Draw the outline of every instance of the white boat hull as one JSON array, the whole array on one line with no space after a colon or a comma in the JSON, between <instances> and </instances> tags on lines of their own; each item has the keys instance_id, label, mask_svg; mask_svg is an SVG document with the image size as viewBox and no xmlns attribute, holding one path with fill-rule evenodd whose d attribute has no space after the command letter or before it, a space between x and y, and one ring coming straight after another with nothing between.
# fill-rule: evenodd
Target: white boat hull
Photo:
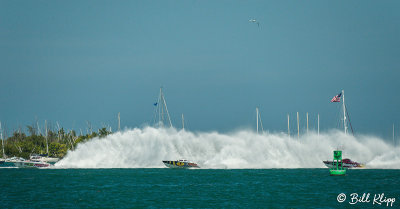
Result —
<instances>
[{"instance_id":1,"label":"white boat hull","mask_svg":"<svg viewBox=\"0 0 400 209\"><path fill-rule=\"evenodd\" d=\"M42 162L26 161L21 161L17 162L14 162L14 165L19 168L39 168L48 167L51 165L48 163Z\"/></svg>"},{"instance_id":2,"label":"white boat hull","mask_svg":"<svg viewBox=\"0 0 400 209\"><path fill-rule=\"evenodd\" d=\"M357 165L351 164L343 163L343 168L362 168L365 166L361 164L359 165ZM330 162L324 162L325 165L329 168L335 168L336 166L337 165Z\"/></svg>"}]
</instances>

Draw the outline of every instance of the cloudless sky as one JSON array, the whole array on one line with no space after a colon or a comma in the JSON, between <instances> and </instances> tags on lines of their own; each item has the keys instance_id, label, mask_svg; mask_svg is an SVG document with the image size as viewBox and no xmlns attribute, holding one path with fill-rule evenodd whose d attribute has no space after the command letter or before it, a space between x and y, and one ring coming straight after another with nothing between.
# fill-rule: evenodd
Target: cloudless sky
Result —
<instances>
[{"instance_id":1,"label":"cloudless sky","mask_svg":"<svg viewBox=\"0 0 400 209\"><path fill-rule=\"evenodd\" d=\"M105 124L117 128L117 115L120 111L122 127L140 127L152 121L155 101L162 85L173 123L177 127L181 127L181 113L185 115L186 129L198 131L230 131L240 128L255 128L255 106L260 108L264 128L273 131L287 131L287 114L290 114L292 132L296 131L296 111L300 113L301 127L305 127L305 113L310 113L310 128L316 128L316 115L320 113L322 130L337 128L340 103L330 103L330 99L344 89L346 102L355 132L359 134L375 134L391 139L393 122L400 132L400 58L400 1L171 1L12 1L0 0L0 118L9 131L39 122L42 127L46 119L54 127L56 122L67 128L86 130L86 121L90 121L95 129ZM253 18L260 22L260 27L248 20Z\"/></svg>"}]
</instances>

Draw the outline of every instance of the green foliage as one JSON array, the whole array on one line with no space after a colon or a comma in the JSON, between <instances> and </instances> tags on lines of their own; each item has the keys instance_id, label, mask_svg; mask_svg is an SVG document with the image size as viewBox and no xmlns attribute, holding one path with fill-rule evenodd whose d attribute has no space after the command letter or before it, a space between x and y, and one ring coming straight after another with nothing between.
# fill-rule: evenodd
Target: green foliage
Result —
<instances>
[{"instance_id":1,"label":"green foliage","mask_svg":"<svg viewBox=\"0 0 400 209\"><path fill-rule=\"evenodd\" d=\"M110 134L112 132L110 132L104 127L101 129L99 129L99 134L100 138L102 138Z\"/></svg>"},{"instance_id":2,"label":"green foliage","mask_svg":"<svg viewBox=\"0 0 400 209\"><path fill-rule=\"evenodd\" d=\"M36 130L33 126L27 126L27 130L30 135L28 136L24 133L19 130L14 132L13 135L4 140L4 145L5 155L9 157L17 156L18 157L22 157L29 160L30 155L34 153L41 154L47 154L46 137L42 135L37 135ZM98 133L94 132L90 134L83 135L77 136L75 131L73 130L66 133L62 127L60 130L56 131L48 130L47 135L47 140L49 147L49 156L57 157L61 158L65 156L69 150L75 149L80 143L84 143L95 137L99 137L102 138L112 133L105 128L101 128Z\"/></svg>"},{"instance_id":3,"label":"green foliage","mask_svg":"<svg viewBox=\"0 0 400 209\"><path fill-rule=\"evenodd\" d=\"M66 144L62 144L57 142L52 142L49 146L49 155L61 158L65 156L68 150Z\"/></svg>"}]
</instances>

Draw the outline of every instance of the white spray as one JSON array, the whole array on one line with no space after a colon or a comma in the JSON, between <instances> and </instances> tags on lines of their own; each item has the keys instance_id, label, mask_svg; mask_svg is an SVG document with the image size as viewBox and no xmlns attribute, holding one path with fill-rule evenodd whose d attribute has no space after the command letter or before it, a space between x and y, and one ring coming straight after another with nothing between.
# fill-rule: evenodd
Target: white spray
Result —
<instances>
[{"instance_id":1,"label":"white spray","mask_svg":"<svg viewBox=\"0 0 400 209\"><path fill-rule=\"evenodd\" d=\"M312 132L297 139L289 138L285 133L272 134L268 133L260 134L250 131L244 130L226 134L215 132L205 132L195 133L183 130L177 130L173 128L157 128L148 127L141 129L137 128L115 133L104 138L96 138L79 145L76 150L68 152L67 156L55 165L59 167L64 168L164 168L162 160L177 160L183 158L196 162L202 168L315 168L324 168L323 160L332 160L332 152L337 148L343 149L343 158L349 158L355 161L365 163L368 168L389 168L400 169L400 149L387 144L384 140L371 136L362 136L356 137L345 135L339 131L318 134Z\"/></svg>"}]
</instances>

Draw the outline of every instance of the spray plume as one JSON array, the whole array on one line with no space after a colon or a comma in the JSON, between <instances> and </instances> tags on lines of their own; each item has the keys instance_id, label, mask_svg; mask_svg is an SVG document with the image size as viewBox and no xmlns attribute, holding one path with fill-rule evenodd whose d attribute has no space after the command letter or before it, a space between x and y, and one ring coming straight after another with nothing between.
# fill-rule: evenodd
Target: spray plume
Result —
<instances>
[{"instance_id":1,"label":"spray plume","mask_svg":"<svg viewBox=\"0 0 400 209\"><path fill-rule=\"evenodd\" d=\"M299 138L290 138L284 133L271 133L257 134L253 131L243 130L225 134L214 132L201 132L197 133L171 128L160 128L146 127L141 129L137 128L115 133L103 138L95 138L78 146L74 151L70 151L64 159L57 163L55 167L66 168L164 168L162 160L175 160L183 158L197 162L201 168L223 169L250 168L324 168L323 160L331 160L333 150L340 147L343 151L343 157L366 164L367 168L387 168L400 169L400 160L399 149L388 144L380 138L372 136L362 136L354 137L335 130L318 135L312 132Z\"/></svg>"}]
</instances>

